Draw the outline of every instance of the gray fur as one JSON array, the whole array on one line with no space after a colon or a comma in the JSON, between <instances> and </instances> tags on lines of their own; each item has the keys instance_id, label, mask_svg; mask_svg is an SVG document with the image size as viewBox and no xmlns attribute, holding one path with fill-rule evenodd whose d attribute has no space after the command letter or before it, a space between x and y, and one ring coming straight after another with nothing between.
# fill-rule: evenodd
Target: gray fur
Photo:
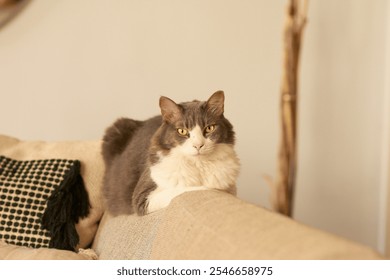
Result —
<instances>
[{"instance_id":1,"label":"gray fur","mask_svg":"<svg viewBox=\"0 0 390 280\"><path fill-rule=\"evenodd\" d=\"M223 115L224 105L224 93L220 91L213 94L207 102L195 101L178 104L166 97L160 97L160 106L162 115L143 121L137 121L129 119L120 119L107 129L103 139L102 152L106 167L103 185L103 194L109 211L114 215L137 213L139 215L146 215L147 201L148 195L157 187L150 175L150 168L160 159L158 154L167 155L171 149L186 141L185 137L178 135L177 127L191 129L197 124L201 127L216 124L216 130L208 137L216 143L234 144L235 137L232 125Z\"/></svg>"}]
</instances>

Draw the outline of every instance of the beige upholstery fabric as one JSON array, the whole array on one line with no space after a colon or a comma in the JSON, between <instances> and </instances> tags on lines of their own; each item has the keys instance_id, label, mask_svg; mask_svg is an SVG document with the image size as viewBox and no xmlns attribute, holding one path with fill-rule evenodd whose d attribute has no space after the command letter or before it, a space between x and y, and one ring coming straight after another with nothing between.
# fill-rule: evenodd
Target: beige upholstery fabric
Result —
<instances>
[{"instance_id":1,"label":"beige upholstery fabric","mask_svg":"<svg viewBox=\"0 0 390 280\"><path fill-rule=\"evenodd\" d=\"M73 141L55 142L33 141L22 141L8 136L0 135L0 154L18 160L52 159L53 158L76 159L81 160L81 174L88 192L91 206L90 215L86 218L80 221L76 227L80 237L80 248L85 248L91 244L97 229L98 223L103 213L103 205L100 192L104 167L103 161L100 155L100 141Z\"/></svg>"},{"instance_id":2,"label":"beige upholstery fabric","mask_svg":"<svg viewBox=\"0 0 390 280\"><path fill-rule=\"evenodd\" d=\"M159 227L156 239L153 246L151 255L151 259L375 259L381 257L371 249L321 231L303 225L288 218L242 201L231 195L216 191L196 191L186 193L174 199L169 207L165 210L164 217Z\"/></svg>"},{"instance_id":3,"label":"beige upholstery fabric","mask_svg":"<svg viewBox=\"0 0 390 280\"><path fill-rule=\"evenodd\" d=\"M32 260L30 259L39 260L92 260L97 258L96 254L91 250L86 250L79 253L63 250L51 249L43 248L35 249L13 245L10 245L0 241L0 259L15 260Z\"/></svg>"},{"instance_id":4,"label":"beige upholstery fabric","mask_svg":"<svg viewBox=\"0 0 390 280\"><path fill-rule=\"evenodd\" d=\"M108 214L104 215L92 248L96 251L100 259L150 259L151 247L156 236L157 230L164 213L164 211L160 211L141 217L134 215L112 217Z\"/></svg>"},{"instance_id":5,"label":"beige upholstery fabric","mask_svg":"<svg viewBox=\"0 0 390 280\"><path fill-rule=\"evenodd\" d=\"M285 217L242 201L231 195L217 191L198 191L185 193L174 199L166 209L140 218L136 215L112 217L106 213L99 226L99 221L103 213L103 205L100 192L104 167L100 152L100 141L53 142L33 141L20 141L14 138L0 135L0 154L19 160L25 160L59 158L76 159L81 161L81 173L88 191L92 208L90 216L76 225L80 235L80 247L85 247L90 244L95 236L92 247L97 253L100 259L378 259L382 257L369 248L304 225ZM80 255L72 252L52 249L31 249L0 243L0 259L77 259L94 258L84 252Z\"/></svg>"}]
</instances>

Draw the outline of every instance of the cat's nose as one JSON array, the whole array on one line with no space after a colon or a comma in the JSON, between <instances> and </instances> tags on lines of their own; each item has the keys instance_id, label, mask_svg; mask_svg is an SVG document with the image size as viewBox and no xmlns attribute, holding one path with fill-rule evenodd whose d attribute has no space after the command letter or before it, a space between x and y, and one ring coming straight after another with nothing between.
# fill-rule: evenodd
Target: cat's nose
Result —
<instances>
[{"instance_id":1,"label":"cat's nose","mask_svg":"<svg viewBox=\"0 0 390 280\"><path fill-rule=\"evenodd\" d=\"M193 147L199 151L204 145L205 144L201 144L197 145L193 145Z\"/></svg>"}]
</instances>

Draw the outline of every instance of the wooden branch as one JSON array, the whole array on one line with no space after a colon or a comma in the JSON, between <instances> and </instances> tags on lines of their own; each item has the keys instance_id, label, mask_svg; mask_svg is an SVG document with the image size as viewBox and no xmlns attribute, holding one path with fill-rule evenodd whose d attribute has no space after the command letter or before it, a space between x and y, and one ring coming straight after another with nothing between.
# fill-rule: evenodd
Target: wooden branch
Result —
<instances>
[{"instance_id":1,"label":"wooden branch","mask_svg":"<svg viewBox=\"0 0 390 280\"><path fill-rule=\"evenodd\" d=\"M287 9L284 36L284 62L282 83L281 87L280 110L281 132L278 159L277 174L272 189L272 202L274 210L288 216L292 216L297 164L297 146L296 142L297 134L297 112L298 90L298 77L299 59L302 35L307 20L306 17L307 13L308 1L304 1L303 9L301 8L299 0L290 0Z\"/></svg>"}]
</instances>

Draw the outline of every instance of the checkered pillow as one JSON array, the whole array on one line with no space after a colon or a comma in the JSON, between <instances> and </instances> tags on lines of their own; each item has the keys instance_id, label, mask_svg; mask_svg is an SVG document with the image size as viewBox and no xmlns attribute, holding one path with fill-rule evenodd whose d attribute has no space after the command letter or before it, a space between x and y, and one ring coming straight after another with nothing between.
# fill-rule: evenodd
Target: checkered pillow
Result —
<instances>
[{"instance_id":1,"label":"checkered pillow","mask_svg":"<svg viewBox=\"0 0 390 280\"><path fill-rule=\"evenodd\" d=\"M76 160L59 159L18 161L0 155L0 239L10 244L25 246L33 248L48 247L73 250L78 242L78 236L74 226L78 218L88 215L88 199L79 172L80 162Z\"/></svg>"}]
</instances>

